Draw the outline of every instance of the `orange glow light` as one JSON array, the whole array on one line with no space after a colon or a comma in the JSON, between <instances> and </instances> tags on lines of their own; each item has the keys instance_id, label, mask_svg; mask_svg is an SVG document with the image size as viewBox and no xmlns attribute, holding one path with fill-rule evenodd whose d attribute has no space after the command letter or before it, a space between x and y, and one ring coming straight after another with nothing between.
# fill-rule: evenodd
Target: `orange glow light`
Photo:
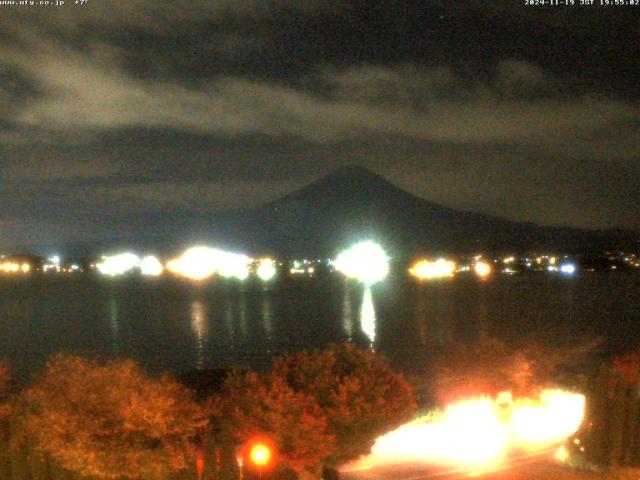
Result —
<instances>
[{"instance_id":1,"label":"orange glow light","mask_svg":"<svg viewBox=\"0 0 640 480\"><path fill-rule=\"evenodd\" d=\"M481 278L484 278L491 274L492 270L492 268L490 264L486 262L480 261L479 261L475 264L474 269L475 273Z\"/></svg>"},{"instance_id":2,"label":"orange glow light","mask_svg":"<svg viewBox=\"0 0 640 480\"><path fill-rule=\"evenodd\" d=\"M251 461L254 465L258 467L262 467L267 466L270 462L272 457L272 453L270 448L263 444L259 443L252 446L249 453L249 457Z\"/></svg>"}]
</instances>

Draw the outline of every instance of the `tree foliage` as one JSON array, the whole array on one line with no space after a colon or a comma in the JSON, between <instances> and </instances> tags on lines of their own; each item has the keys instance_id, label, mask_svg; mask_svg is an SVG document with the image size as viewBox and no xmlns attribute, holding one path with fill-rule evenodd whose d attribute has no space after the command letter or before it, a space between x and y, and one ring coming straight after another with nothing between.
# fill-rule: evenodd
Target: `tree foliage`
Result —
<instances>
[{"instance_id":1,"label":"tree foliage","mask_svg":"<svg viewBox=\"0 0 640 480\"><path fill-rule=\"evenodd\" d=\"M112 361L104 364L74 356L58 354L48 362L46 370L37 383L24 394L26 431L38 450L49 455L63 467L84 476L108 479L133 478L161 478L168 472L185 468L191 460L194 452L192 441L199 430L207 423L199 406L193 399L192 393L168 377L153 379L145 375L134 361Z\"/></svg>"},{"instance_id":2,"label":"tree foliage","mask_svg":"<svg viewBox=\"0 0 640 480\"><path fill-rule=\"evenodd\" d=\"M10 413L10 408L8 403L8 399L11 377L9 366L5 362L0 362L0 424L3 424L7 419Z\"/></svg>"},{"instance_id":3,"label":"tree foliage","mask_svg":"<svg viewBox=\"0 0 640 480\"><path fill-rule=\"evenodd\" d=\"M438 398L445 403L452 399L482 394L495 395L502 391L508 390L517 395L527 391L533 387L534 379L534 366L529 356L522 352L515 351L496 339L483 339L472 345L461 344L453 348L443 356L436 367L435 374L435 381Z\"/></svg>"},{"instance_id":4,"label":"tree foliage","mask_svg":"<svg viewBox=\"0 0 640 480\"><path fill-rule=\"evenodd\" d=\"M295 392L282 379L271 374L259 374L252 372L239 372L231 375L225 383L222 394L208 402L223 431L229 433L239 445L255 438L266 438L276 446L279 463L299 473L306 468L313 468L324 460L335 448L334 438L326 432L327 421L322 411L314 399L301 392Z\"/></svg>"},{"instance_id":5,"label":"tree foliage","mask_svg":"<svg viewBox=\"0 0 640 480\"><path fill-rule=\"evenodd\" d=\"M438 399L443 403L465 396L484 395L495 395L502 391L510 391L516 396L524 396L534 393L541 388L556 384L566 384L568 379L575 383L580 379L579 366L586 362L598 347L599 342L587 342L563 348L532 342L527 348L519 350L508 346L497 339L486 338L472 344L461 344L453 347L438 361L435 369L434 382Z\"/></svg>"},{"instance_id":6,"label":"tree foliage","mask_svg":"<svg viewBox=\"0 0 640 480\"><path fill-rule=\"evenodd\" d=\"M325 349L298 353L283 357L274 362L274 375L282 379L295 391L309 395L315 399L327 418L328 432L336 437L337 450L325 461L329 465L339 465L369 452L376 438L412 418L416 407L412 390L401 374L393 371L386 361L370 350L360 349L346 343L345 345L331 345Z\"/></svg>"}]
</instances>

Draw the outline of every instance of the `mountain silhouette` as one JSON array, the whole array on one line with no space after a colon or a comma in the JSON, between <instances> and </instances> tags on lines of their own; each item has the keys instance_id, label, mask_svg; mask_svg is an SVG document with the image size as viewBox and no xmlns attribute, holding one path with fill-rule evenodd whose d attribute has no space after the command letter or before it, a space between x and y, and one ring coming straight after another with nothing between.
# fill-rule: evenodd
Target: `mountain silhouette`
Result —
<instances>
[{"instance_id":1,"label":"mountain silhouette","mask_svg":"<svg viewBox=\"0 0 640 480\"><path fill-rule=\"evenodd\" d=\"M264 206L247 212L242 233L254 239L249 246L252 250L269 251L286 256L315 256L332 255L338 250L360 239L373 238L400 255L410 256L419 253L472 253L480 251L518 251L550 249L571 252L599 251L603 249L637 246L639 236L631 232L612 230L598 231L559 227L544 227L529 223L514 222L490 215L454 210L429 201L404 191L376 173L358 165L338 169L325 177Z\"/></svg>"},{"instance_id":2,"label":"mountain silhouette","mask_svg":"<svg viewBox=\"0 0 640 480\"><path fill-rule=\"evenodd\" d=\"M169 255L196 243L203 243L254 254L270 254L286 258L311 257L332 257L340 250L359 240L375 239L397 258L407 258L421 254L459 254L523 252L535 250L569 253L601 253L607 249L638 249L640 234L621 230L589 230L561 227L547 227L534 224L509 221L495 216L451 209L404 191L376 173L357 165L341 168L302 188L260 207L229 212L151 215L143 219L144 234L131 230L130 235L117 237L107 240L58 245L24 247L15 251L42 252L61 251L76 255L89 256L126 248Z\"/></svg>"}]
</instances>

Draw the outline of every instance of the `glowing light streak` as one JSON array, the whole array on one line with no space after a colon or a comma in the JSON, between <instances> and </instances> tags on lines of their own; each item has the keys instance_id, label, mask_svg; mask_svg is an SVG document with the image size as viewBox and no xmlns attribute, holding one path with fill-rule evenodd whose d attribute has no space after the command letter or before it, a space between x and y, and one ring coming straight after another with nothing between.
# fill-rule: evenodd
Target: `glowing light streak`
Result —
<instances>
[{"instance_id":1,"label":"glowing light streak","mask_svg":"<svg viewBox=\"0 0 640 480\"><path fill-rule=\"evenodd\" d=\"M578 394L565 392L560 390L546 390L541 393L539 400L535 401L527 399L513 405L511 420L511 428L517 445L530 449L535 449L568 438L576 432L583 420L585 405L585 396Z\"/></svg>"},{"instance_id":2,"label":"glowing light streak","mask_svg":"<svg viewBox=\"0 0 640 480\"><path fill-rule=\"evenodd\" d=\"M415 277L422 280L435 279L439 278L452 277L456 269L456 263L442 258L435 261L421 260L415 263L409 271L410 274Z\"/></svg>"},{"instance_id":3,"label":"glowing light streak","mask_svg":"<svg viewBox=\"0 0 640 480\"><path fill-rule=\"evenodd\" d=\"M387 255L380 245L372 241L365 241L355 245L340 253L334 262L334 267L348 277L356 279L366 284L371 285L384 279L389 272L389 264Z\"/></svg>"},{"instance_id":4,"label":"glowing light streak","mask_svg":"<svg viewBox=\"0 0 640 480\"><path fill-rule=\"evenodd\" d=\"M450 405L442 412L436 412L407 424L377 439L370 455L345 467L349 469L355 469L411 462L420 463L454 465L473 472L499 468L507 462L507 453L513 449L527 451L527 457L542 454L552 453L555 445L563 442L577 431L584 417L585 399L583 395L559 390L543 390L539 397L512 400L510 393L505 392L494 401L487 397L471 398Z\"/></svg>"}]
</instances>

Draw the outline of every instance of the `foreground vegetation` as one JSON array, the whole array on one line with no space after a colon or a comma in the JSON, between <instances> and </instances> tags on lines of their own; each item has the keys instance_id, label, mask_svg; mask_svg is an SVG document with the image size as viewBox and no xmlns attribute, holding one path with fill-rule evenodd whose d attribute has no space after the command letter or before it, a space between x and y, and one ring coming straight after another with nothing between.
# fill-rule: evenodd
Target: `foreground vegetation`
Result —
<instances>
[{"instance_id":1,"label":"foreground vegetation","mask_svg":"<svg viewBox=\"0 0 640 480\"><path fill-rule=\"evenodd\" d=\"M237 478L236 456L239 448L249 440L259 438L273 445L277 453L278 477L318 478L324 468L337 466L368 451L376 437L411 418L416 410L412 392L402 375L393 371L384 360L370 351L349 346L332 345L323 350L294 354L277 359L272 370L264 373L237 371L229 374L221 387L199 396L170 376L150 377L134 362L118 360L103 362L59 353L51 358L44 371L31 386L20 392L11 392L9 370L6 366L0 367L1 416L0 477L15 480L147 479L216 478Z\"/></svg>"}]
</instances>

